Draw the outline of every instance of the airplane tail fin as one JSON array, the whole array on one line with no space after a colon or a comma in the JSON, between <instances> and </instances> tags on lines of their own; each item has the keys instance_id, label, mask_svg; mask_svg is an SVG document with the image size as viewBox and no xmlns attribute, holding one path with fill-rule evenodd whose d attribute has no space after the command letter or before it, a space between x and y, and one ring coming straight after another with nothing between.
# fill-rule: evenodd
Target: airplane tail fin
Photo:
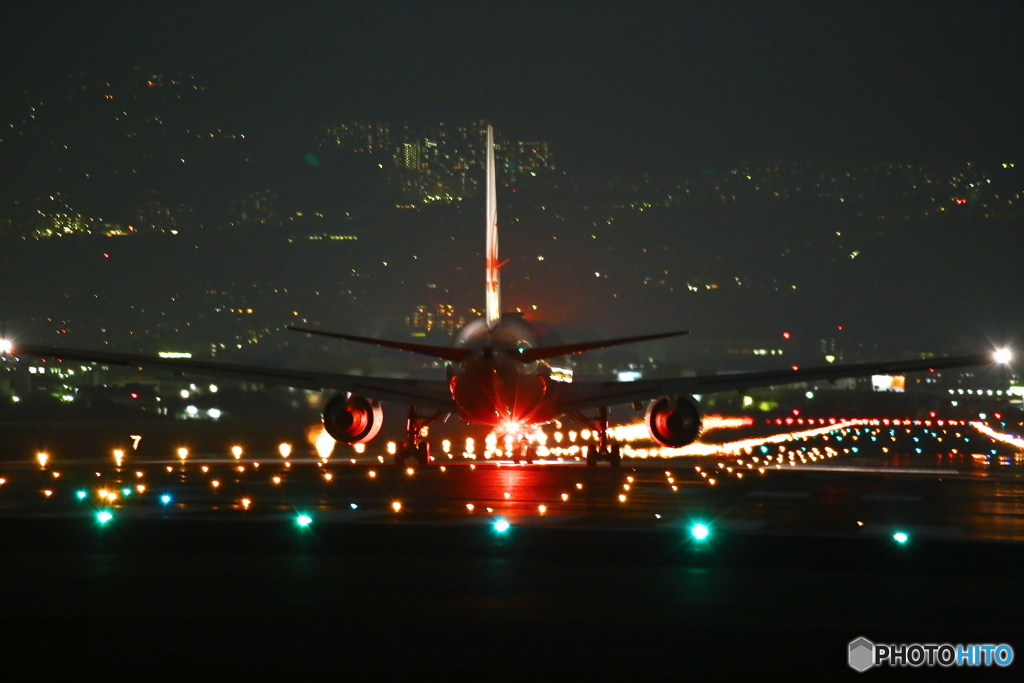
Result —
<instances>
[{"instance_id":1,"label":"airplane tail fin","mask_svg":"<svg viewBox=\"0 0 1024 683\"><path fill-rule=\"evenodd\" d=\"M486 318L489 329L493 330L500 319L501 314L500 293L500 277L499 270L501 266L498 255L498 238L496 196L495 169L492 126L488 125L486 132L486 248Z\"/></svg>"}]
</instances>

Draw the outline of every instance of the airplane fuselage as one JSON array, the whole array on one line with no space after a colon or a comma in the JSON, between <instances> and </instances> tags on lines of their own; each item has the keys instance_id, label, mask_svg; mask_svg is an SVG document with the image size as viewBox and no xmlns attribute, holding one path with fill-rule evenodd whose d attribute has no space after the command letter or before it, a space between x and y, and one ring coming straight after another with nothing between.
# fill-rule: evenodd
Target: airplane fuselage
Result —
<instances>
[{"instance_id":1,"label":"airplane fuselage","mask_svg":"<svg viewBox=\"0 0 1024 683\"><path fill-rule=\"evenodd\" d=\"M547 422L558 416L555 405L564 383L552 378L551 366L543 361L524 361L518 357L523 351L537 345L538 331L521 317L504 315L491 330L484 318L473 320L459 331L453 341L453 346L473 351L463 362L448 365L449 388L460 416L471 422L495 426L514 424L526 425Z\"/></svg>"}]
</instances>

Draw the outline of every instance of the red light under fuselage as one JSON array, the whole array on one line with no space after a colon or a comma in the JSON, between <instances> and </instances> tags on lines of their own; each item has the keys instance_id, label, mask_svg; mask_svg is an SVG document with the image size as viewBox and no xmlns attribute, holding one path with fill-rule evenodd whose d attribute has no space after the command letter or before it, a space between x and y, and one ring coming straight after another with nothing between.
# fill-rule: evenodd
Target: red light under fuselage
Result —
<instances>
[{"instance_id":1,"label":"red light under fuselage","mask_svg":"<svg viewBox=\"0 0 1024 683\"><path fill-rule=\"evenodd\" d=\"M454 346L473 350L472 354L462 363L450 365L448 369L449 385L461 417L471 422L495 426L512 421L526 425L547 422L557 417L555 405L562 384L552 380L550 366L544 361L524 362L517 358L520 350L534 347L537 343L537 330L520 317L505 315L491 330L482 318L470 322L455 336Z\"/></svg>"}]
</instances>

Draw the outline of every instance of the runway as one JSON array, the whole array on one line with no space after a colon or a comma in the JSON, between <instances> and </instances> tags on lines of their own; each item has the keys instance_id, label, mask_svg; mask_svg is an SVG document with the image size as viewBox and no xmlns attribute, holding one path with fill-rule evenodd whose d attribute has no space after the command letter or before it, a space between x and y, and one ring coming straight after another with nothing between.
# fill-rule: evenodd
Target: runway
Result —
<instances>
[{"instance_id":1,"label":"runway","mask_svg":"<svg viewBox=\"0 0 1024 683\"><path fill-rule=\"evenodd\" d=\"M78 662L147 661L188 671L386 676L439 674L456 677L522 678L748 676L774 671L812 677L853 675L845 660L845 644L862 634L879 642L1009 642L1023 653L1018 616L1024 592L1016 577L1023 558L1024 483L1014 451L998 445L995 453L886 452L878 446L811 460L827 444L818 437L779 449L699 458L627 461L622 468L591 468L563 461L530 465L461 461L411 469L358 460L266 452L189 454L186 458L143 459L126 452L119 468L109 456L75 461L54 454L44 467L27 457L3 465L0 507L2 614L9 647L39 658L56 647ZM692 534L698 522L710 530L702 541ZM897 672L926 677L927 669Z\"/></svg>"},{"instance_id":2,"label":"runway","mask_svg":"<svg viewBox=\"0 0 1024 683\"><path fill-rule=\"evenodd\" d=\"M716 533L812 535L873 538L901 531L914 538L1024 541L1024 448L983 426L840 421L837 426L783 425L755 438L741 432L737 440L694 445L719 452L687 457L627 457L622 468L584 468L581 455L551 455L529 465L502 459L439 453L431 465L394 466L386 452L324 451L321 456L286 445L273 450L190 451L182 448L161 452L118 449L102 454L81 446L70 452L30 451L0 464L0 517L89 516L105 511L117 519L229 519L294 521L299 515L308 515L311 525L421 523L486 526L501 518L516 527L659 529L678 529L702 522Z\"/></svg>"}]
</instances>

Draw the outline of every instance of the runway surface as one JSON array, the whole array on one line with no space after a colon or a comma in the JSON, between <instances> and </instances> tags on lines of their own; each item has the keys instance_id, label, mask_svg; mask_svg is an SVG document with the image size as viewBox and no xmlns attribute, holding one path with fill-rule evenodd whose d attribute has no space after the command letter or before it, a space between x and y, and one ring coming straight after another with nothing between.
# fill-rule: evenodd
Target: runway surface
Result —
<instances>
[{"instance_id":1,"label":"runway surface","mask_svg":"<svg viewBox=\"0 0 1024 683\"><path fill-rule=\"evenodd\" d=\"M359 679L413 675L500 679L663 678L763 675L771 670L796 678L856 675L846 664L846 643L861 635L878 642L1008 642L1024 654L1019 617L1024 595L1018 575L1024 553L1024 474L1015 447L992 440L954 454L933 447L957 432L926 437L925 427L912 427L897 441L872 440L869 425L834 434L699 458L633 459L620 468L589 469L570 460L530 465L457 460L406 469L378 463L374 454L323 461L301 453L193 453L145 459L126 451L119 467L109 455L51 453L44 465L27 453L0 465L1 615L8 650L39 661L62 652L56 665L156 667L183 674L342 675ZM928 678L952 671L916 669L868 672ZM1017 680L1020 662L1005 670L968 672ZM840 434L861 444L854 454L833 439ZM698 522L710 530L702 541L692 534Z\"/></svg>"}]
</instances>

